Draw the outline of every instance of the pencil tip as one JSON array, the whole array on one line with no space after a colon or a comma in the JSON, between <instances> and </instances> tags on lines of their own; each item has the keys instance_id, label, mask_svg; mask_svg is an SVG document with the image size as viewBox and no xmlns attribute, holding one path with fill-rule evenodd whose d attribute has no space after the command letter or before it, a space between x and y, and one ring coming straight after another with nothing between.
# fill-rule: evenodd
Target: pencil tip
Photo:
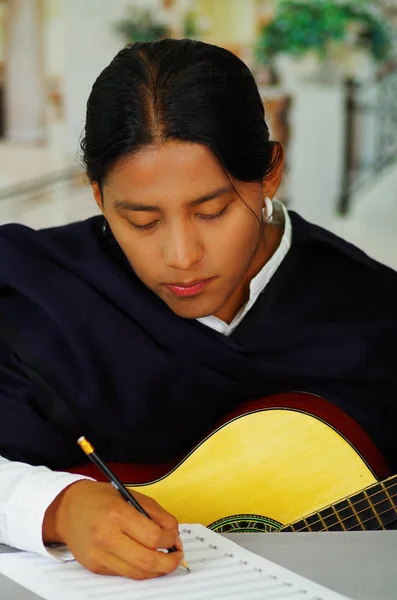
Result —
<instances>
[{"instance_id":1,"label":"pencil tip","mask_svg":"<svg viewBox=\"0 0 397 600\"><path fill-rule=\"evenodd\" d=\"M181 566L185 568L186 570L186 571L190 573L191 571L186 562L184 560L181 564Z\"/></svg>"}]
</instances>

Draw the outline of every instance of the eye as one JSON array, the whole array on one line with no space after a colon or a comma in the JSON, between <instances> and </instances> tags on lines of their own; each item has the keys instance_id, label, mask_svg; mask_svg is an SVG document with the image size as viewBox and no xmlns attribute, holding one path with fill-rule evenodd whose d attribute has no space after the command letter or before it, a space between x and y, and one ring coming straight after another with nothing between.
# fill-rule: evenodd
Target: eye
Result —
<instances>
[{"instance_id":1,"label":"eye","mask_svg":"<svg viewBox=\"0 0 397 600\"><path fill-rule=\"evenodd\" d=\"M213 214L200 214L196 215L201 219L206 220L214 220L223 216L225 213L228 207L228 205L226 205L220 212Z\"/></svg>"},{"instance_id":2,"label":"eye","mask_svg":"<svg viewBox=\"0 0 397 600\"><path fill-rule=\"evenodd\" d=\"M153 229L158 223L158 221L156 221L143 225L139 225L128 220L127 221L128 225L132 228L136 230L143 231L145 231Z\"/></svg>"}]
</instances>

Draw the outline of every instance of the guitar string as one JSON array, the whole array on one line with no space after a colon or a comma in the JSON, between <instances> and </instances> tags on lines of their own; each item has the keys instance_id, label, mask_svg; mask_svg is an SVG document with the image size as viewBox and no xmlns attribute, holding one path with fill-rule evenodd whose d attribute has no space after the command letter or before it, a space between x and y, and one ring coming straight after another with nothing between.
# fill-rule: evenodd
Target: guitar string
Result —
<instances>
[{"instance_id":1,"label":"guitar string","mask_svg":"<svg viewBox=\"0 0 397 600\"><path fill-rule=\"evenodd\" d=\"M388 509L377 516L379 516L385 512L393 509L397 512L397 508L394 504L393 499L397 498L397 494L390 494L386 498L359 511L352 510L352 514L347 517L339 518L336 511L333 516L337 517L337 522L329 526L342 524L346 521L352 518L357 517L368 510L377 506L381 504L386 500L391 501L392 506ZM319 523L323 523L324 519L320 518L312 523L293 531L298 532L304 531L313 526ZM363 524L377 517L375 515L368 519L362 522L359 518L358 521L359 524ZM351 506L346 507L339 510L341 511L346 510L346 508L354 509L354 503L351 503ZM389 493L390 488L396 486L397 482L390 486L387 490ZM313 515L309 515L299 520L304 520ZM385 492L385 488L375 493ZM343 499L339 501L340 503L346 499ZM314 514L319 514L322 512L320 511ZM329 507L324 507L323 511L324 510ZM336 505L331 505L332 507Z\"/></svg>"},{"instance_id":2,"label":"guitar string","mask_svg":"<svg viewBox=\"0 0 397 600\"><path fill-rule=\"evenodd\" d=\"M370 518L363 521L359 520L360 521L356 524L364 525L374 519L376 519L375 515L371 517ZM381 515L385 514L391 510L391 508L390 508L385 511L378 513L378 517L383 516ZM316 531L319 532L330 531L326 528L319 530ZM334 524L338 524L342 523L348 519L343 519ZM373 530L377 530L381 529L381 525L376 526ZM355 525L354 526L346 529L346 531L351 531L354 529ZM293 532L295 533L300 532L304 529L300 529L295 531ZM305 531L307 529L305 528L304 528ZM359 514L361 513L357 513L357 515ZM316 521L316 523L318 522L320 521ZM311 525L308 526L311 527ZM332 527L332 525L329 526Z\"/></svg>"},{"instance_id":3,"label":"guitar string","mask_svg":"<svg viewBox=\"0 0 397 600\"><path fill-rule=\"evenodd\" d=\"M370 518L360 522L361 525L365 525L364 524L369 522L375 518L376 519L375 515L371 517ZM380 513L378 513L378 517L383 516L381 515L385 514L391 510L390 508ZM377 530L381 529L381 525L379 524L378 526L373 529L373 530ZM351 531L355 526L346 529L346 531Z\"/></svg>"},{"instance_id":4,"label":"guitar string","mask_svg":"<svg viewBox=\"0 0 397 600\"><path fill-rule=\"evenodd\" d=\"M352 510L354 507L354 503L351 503L351 505L340 509L340 511L346 510L346 508L351 508L352 512L349 516L342 518L338 517L337 512L330 516L334 516L337 518L337 522L329 526L342 524L349 519L357 517L368 510L371 510L372 506L374 508L379 505L386 500L390 500L388 496L380 501L365 508L359 511ZM322 519L320 518L312 523L304 526L294 532L299 532L304 531L313 526L319 523L323 524L324 518ZM393 499L397 498L397 494L389 494L392 506L392 507L383 512L387 512L393 508L397 513L397 508L394 504ZM377 517L375 515L363 522L358 518L358 523L363 524ZM390 486L390 488L386 491L389 491L391 487L397 486L397 482ZM306 519L312 515L309 515L300 520L308 520ZM382 492L386 490L380 490L375 494ZM315 514L321 514L321 511ZM343 499L338 502L342 502L344 499ZM329 507L325 507L323 510ZM331 505L332 507L336 505Z\"/></svg>"},{"instance_id":5,"label":"guitar string","mask_svg":"<svg viewBox=\"0 0 397 600\"><path fill-rule=\"evenodd\" d=\"M345 508L349 508L352 510L352 514L347 517L341 518L343 519L338 519L337 513L333 514L338 520L334 525L342 524L346 521L352 518L359 517L359 515L367 511L368 509L375 508L386 500L392 501L391 502L392 507L378 515L379 516L392 509L393 509L397 512L397 506L394 505L393 499L397 498L397 493L389 493L392 487L397 486L397 481L388 488L385 488L378 491L373 495L375 495L381 492L385 493L386 490L389 494L382 500L374 504L370 505L366 508L359 511L358 512L354 510L354 502L351 502L351 506L339 509L342 511L347 509ZM319 518L314 522L294 531L295 532L300 532L304 531L313 526L319 523L323 523L323 519ZM359 524L363 525L374 518L376 518L375 514L373 517L362 522L358 519ZM305 520L312 515L308 515L308 516L298 520L298 522L301 520ZM335 504L342 502L347 499L342 499ZM321 511L314 513L320 515ZM323 511L324 510L329 507L324 507ZM324 532L327 529L323 529ZM335 506L334 504L330 507ZM332 525L329 526L332 527Z\"/></svg>"},{"instance_id":6,"label":"guitar string","mask_svg":"<svg viewBox=\"0 0 397 600\"><path fill-rule=\"evenodd\" d=\"M373 519L377 517L374 516L361 522L361 525L364 525L369 522ZM378 513L378 517L383 516L381 515L385 514L391 510L392 509L388 509L380 513ZM378 526L373 529L374 530L378 530L382 529L382 525L384 526L383 522L381 526L380 523ZM347 531L352 531L350 530L354 529L354 525L353 527L347 528Z\"/></svg>"}]
</instances>

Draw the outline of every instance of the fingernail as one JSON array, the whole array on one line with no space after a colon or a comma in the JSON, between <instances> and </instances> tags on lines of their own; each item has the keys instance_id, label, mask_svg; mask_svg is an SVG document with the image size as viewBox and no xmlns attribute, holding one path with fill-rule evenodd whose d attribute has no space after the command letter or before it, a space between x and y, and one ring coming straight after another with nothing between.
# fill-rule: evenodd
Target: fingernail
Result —
<instances>
[{"instance_id":1,"label":"fingernail","mask_svg":"<svg viewBox=\"0 0 397 600\"><path fill-rule=\"evenodd\" d=\"M181 539L179 535L178 535L176 539L176 547L179 551L183 552L183 544Z\"/></svg>"}]
</instances>

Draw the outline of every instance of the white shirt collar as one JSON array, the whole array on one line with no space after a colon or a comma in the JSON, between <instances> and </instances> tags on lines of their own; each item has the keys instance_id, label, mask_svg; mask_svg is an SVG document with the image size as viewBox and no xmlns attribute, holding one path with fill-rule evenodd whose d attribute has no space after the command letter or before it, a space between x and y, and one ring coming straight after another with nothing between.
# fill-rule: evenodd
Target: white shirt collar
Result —
<instances>
[{"instance_id":1,"label":"white shirt collar","mask_svg":"<svg viewBox=\"0 0 397 600\"><path fill-rule=\"evenodd\" d=\"M230 324L228 324L212 315L196 319L202 324L217 331L228 337L241 322L252 307L269 282L287 254L291 246L292 238L292 230L291 221L287 210L281 202L274 200L274 210L276 217L277 211L284 220L284 232L279 246L274 254L255 277L251 280L250 287L249 300L236 315Z\"/></svg>"}]
</instances>

